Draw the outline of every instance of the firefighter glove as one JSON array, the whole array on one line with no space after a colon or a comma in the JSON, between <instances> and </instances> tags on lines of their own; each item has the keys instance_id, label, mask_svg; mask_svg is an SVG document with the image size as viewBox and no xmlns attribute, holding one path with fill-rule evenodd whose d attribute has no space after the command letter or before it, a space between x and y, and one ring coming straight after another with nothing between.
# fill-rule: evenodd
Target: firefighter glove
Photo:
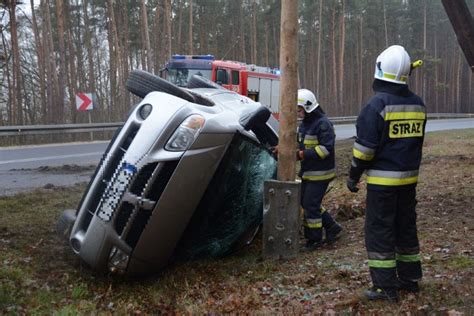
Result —
<instances>
[{"instance_id":1,"label":"firefighter glove","mask_svg":"<svg viewBox=\"0 0 474 316\"><path fill-rule=\"evenodd\" d=\"M358 181L357 181L353 179L349 178L347 181L347 187L351 192L355 193L359 191L359 188L357 187Z\"/></svg>"}]
</instances>

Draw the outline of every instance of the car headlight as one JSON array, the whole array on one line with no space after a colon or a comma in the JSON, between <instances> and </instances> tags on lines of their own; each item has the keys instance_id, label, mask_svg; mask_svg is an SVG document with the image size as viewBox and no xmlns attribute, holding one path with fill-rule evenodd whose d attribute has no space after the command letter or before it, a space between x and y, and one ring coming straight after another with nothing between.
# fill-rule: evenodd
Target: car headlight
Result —
<instances>
[{"instance_id":1,"label":"car headlight","mask_svg":"<svg viewBox=\"0 0 474 316\"><path fill-rule=\"evenodd\" d=\"M205 122L205 118L200 115L194 114L185 119L175 131L166 144L165 149L171 151L184 151L188 149L197 137L203 126Z\"/></svg>"},{"instance_id":2,"label":"car headlight","mask_svg":"<svg viewBox=\"0 0 474 316\"><path fill-rule=\"evenodd\" d=\"M144 120L151 114L153 108L151 104L145 104L141 106L138 112L141 119Z\"/></svg>"}]
</instances>

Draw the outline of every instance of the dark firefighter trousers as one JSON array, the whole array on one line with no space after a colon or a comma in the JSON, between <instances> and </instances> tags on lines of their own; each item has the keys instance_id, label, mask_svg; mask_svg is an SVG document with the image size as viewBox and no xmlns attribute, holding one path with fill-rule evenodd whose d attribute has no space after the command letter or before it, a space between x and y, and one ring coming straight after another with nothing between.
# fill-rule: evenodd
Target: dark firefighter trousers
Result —
<instances>
[{"instance_id":1,"label":"dark firefighter trousers","mask_svg":"<svg viewBox=\"0 0 474 316\"><path fill-rule=\"evenodd\" d=\"M304 210L304 237L308 240L314 242L318 242L322 241L322 234L323 236L322 228L330 228L335 222L329 213L321 206L322 200L325 194L330 181L315 181L303 180L301 187L301 205Z\"/></svg>"},{"instance_id":2,"label":"dark firefighter trousers","mask_svg":"<svg viewBox=\"0 0 474 316\"><path fill-rule=\"evenodd\" d=\"M397 286L397 278L407 281L419 281L422 276L416 221L416 187L402 189L378 190L367 190L365 232L365 240L369 261L369 267L373 285L379 288L393 288Z\"/></svg>"}]
</instances>

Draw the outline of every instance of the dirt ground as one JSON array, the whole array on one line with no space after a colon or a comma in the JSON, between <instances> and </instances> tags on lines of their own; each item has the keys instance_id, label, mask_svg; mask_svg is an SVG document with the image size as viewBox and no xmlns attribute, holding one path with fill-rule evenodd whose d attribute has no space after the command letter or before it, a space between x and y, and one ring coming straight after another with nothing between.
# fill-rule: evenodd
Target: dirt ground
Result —
<instances>
[{"instance_id":1,"label":"dirt ground","mask_svg":"<svg viewBox=\"0 0 474 316\"><path fill-rule=\"evenodd\" d=\"M364 188L357 195L349 192L344 186L350 161L352 141L337 143L338 176L325 200L325 207L343 224L345 233L336 244L312 253L300 254L295 260L283 261L262 260L259 237L251 246L236 254L225 258L194 261L171 266L155 276L146 279L132 280L110 275L99 275L91 271L73 255L64 240L55 234L54 225L62 209L76 207L85 186L44 188L35 192L0 198L0 314L76 314L100 313L105 314L206 313L313 314L363 314L474 315L474 213L474 130L429 133L426 138L418 192L418 226L424 276L419 295L402 293L399 304L363 301L359 293L370 285L363 235L365 196Z\"/></svg>"},{"instance_id":2,"label":"dirt ground","mask_svg":"<svg viewBox=\"0 0 474 316\"><path fill-rule=\"evenodd\" d=\"M3 183L8 184L0 186L0 196L10 196L18 193L31 191L37 188L44 188L63 187L72 186L78 183L88 182L95 169L95 166L63 165L64 166L52 167L45 166L37 168L22 169L0 170L0 178Z\"/></svg>"}]
</instances>

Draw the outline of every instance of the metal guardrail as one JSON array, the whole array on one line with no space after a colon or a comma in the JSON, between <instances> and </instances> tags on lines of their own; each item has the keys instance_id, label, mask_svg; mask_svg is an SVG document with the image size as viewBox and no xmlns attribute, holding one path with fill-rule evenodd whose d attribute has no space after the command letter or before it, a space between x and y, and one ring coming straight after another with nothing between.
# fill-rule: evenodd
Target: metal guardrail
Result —
<instances>
[{"instance_id":1,"label":"metal guardrail","mask_svg":"<svg viewBox=\"0 0 474 316\"><path fill-rule=\"evenodd\" d=\"M90 123L70 124L48 125L36 125L14 126L0 126L0 136L9 136L32 135L50 134L59 133L81 133L103 131L116 129L124 124L124 122L114 122L112 123ZM456 113L428 113L428 118L435 119L460 118L474 118L474 114L470 113L466 114ZM355 122L358 116L347 116L345 117L330 117L329 119L336 124Z\"/></svg>"},{"instance_id":2,"label":"metal guardrail","mask_svg":"<svg viewBox=\"0 0 474 316\"><path fill-rule=\"evenodd\" d=\"M93 132L110 130L114 130L123 125L123 122L117 122L113 123L88 123L70 124L48 125L36 125L14 126L0 126L0 136L8 136L31 135L36 135L60 133L72 133Z\"/></svg>"}]
</instances>

